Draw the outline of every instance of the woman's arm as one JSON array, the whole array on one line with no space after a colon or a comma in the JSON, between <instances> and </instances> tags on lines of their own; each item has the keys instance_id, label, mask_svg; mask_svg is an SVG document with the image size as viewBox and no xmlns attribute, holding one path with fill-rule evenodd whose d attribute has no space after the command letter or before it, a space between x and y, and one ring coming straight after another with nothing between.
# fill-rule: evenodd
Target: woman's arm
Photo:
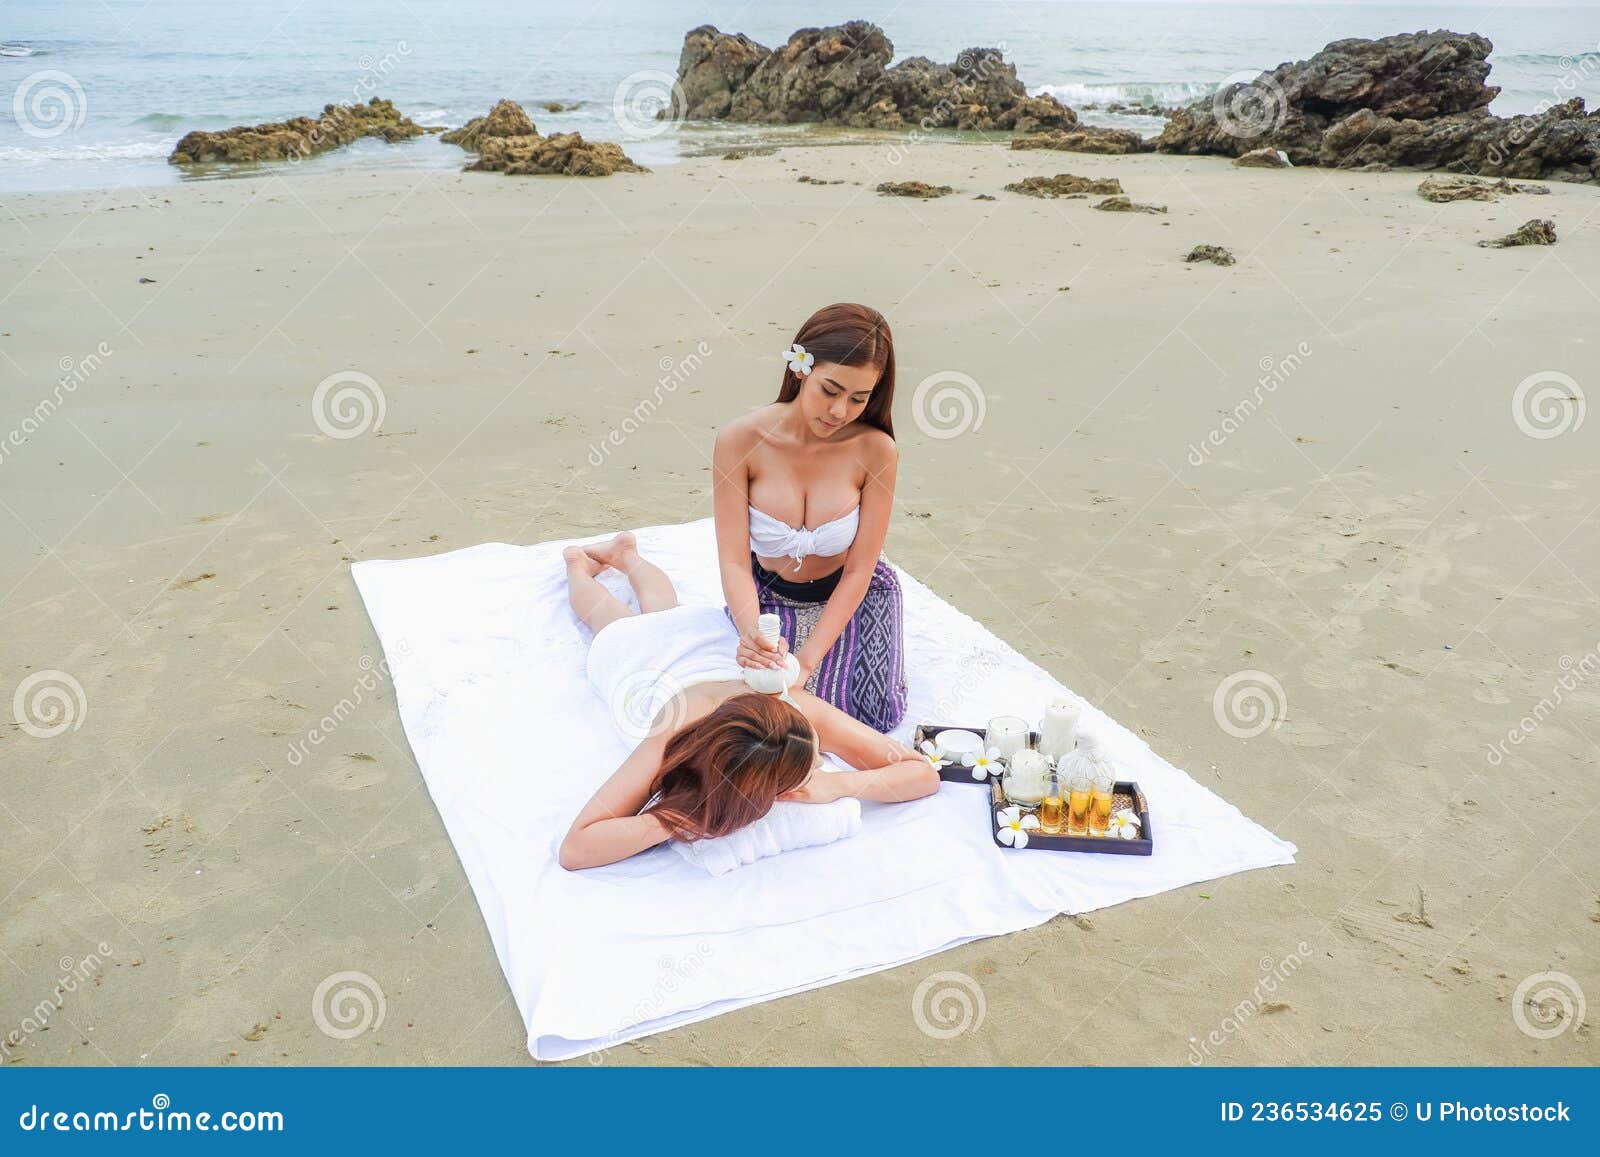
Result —
<instances>
[{"instance_id":1,"label":"woman's arm","mask_svg":"<svg viewBox=\"0 0 1600 1157\"><path fill-rule=\"evenodd\" d=\"M846 773L815 772L800 789L780 797L808 802L824 802L845 796L882 802L904 802L938 792L941 778L928 760L807 691L791 690L791 694L817 732L821 749L835 755L858 770Z\"/></svg>"},{"instance_id":2,"label":"woman's arm","mask_svg":"<svg viewBox=\"0 0 1600 1157\"><path fill-rule=\"evenodd\" d=\"M738 659L742 666L754 666L756 657L763 656L766 667L782 667L782 650L772 648L758 631L759 597L751 571L747 463L756 433L733 426L721 430L715 439L712 465L715 532L723 593L742 642Z\"/></svg>"},{"instance_id":3,"label":"woman's arm","mask_svg":"<svg viewBox=\"0 0 1600 1157\"><path fill-rule=\"evenodd\" d=\"M804 645L796 649L795 654L802 667L802 683L832 647L860 606L882 552L892 512L899 450L892 438L875 431L864 441L869 448L860 503L860 517L856 536L847 552L841 578Z\"/></svg>"},{"instance_id":4,"label":"woman's arm","mask_svg":"<svg viewBox=\"0 0 1600 1157\"><path fill-rule=\"evenodd\" d=\"M664 752L667 735L655 735L642 742L595 793L577 816L559 848L559 862L564 869L575 870L614 863L666 841L671 834L657 816L637 814L647 800Z\"/></svg>"}]
</instances>

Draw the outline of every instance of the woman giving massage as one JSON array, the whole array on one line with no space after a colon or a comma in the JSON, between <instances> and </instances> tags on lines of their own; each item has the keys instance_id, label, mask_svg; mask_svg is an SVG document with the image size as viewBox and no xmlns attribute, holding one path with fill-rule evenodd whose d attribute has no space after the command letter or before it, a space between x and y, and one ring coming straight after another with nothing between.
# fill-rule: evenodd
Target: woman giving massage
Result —
<instances>
[{"instance_id":1,"label":"woman giving massage","mask_svg":"<svg viewBox=\"0 0 1600 1157\"><path fill-rule=\"evenodd\" d=\"M625 532L604 545L564 551L571 605L580 619L595 632L588 658L588 678L615 711L626 697L632 717L652 720L649 733L581 810L559 848L562 867L577 869L611 864L674 838L692 840L726 835L765 816L777 799L823 803L848 796L886 802L908 801L937 792L941 779L927 760L804 690L792 688L793 707L775 695L749 691L735 656L737 638L723 607L679 605L669 576L639 555L633 535ZM626 575L640 604L636 615L595 577L609 565ZM859 771L838 774L822 769L820 753L827 750Z\"/></svg>"},{"instance_id":2,"label":"woman giving massage","mask_svg":"<svg viewBox=\"0 0 1600 1157\"><path fill-rule=\"evenodd\" d=\"M727 612L740 634L736 660L745 667L781 668L790 647L800 666L800 686L872 728L886 733L900 723L906 709L901 594L893 569L880 558L892 511L898 457L891 418L895 373L892 333L884 316L868 306L833 304L814 313L795 335L776 401L729 423L716 437L713 459L713 491L717 546ZM779 615L783 640L770 644L757 629L762 613Z\"/></svg>"}]
</instances>

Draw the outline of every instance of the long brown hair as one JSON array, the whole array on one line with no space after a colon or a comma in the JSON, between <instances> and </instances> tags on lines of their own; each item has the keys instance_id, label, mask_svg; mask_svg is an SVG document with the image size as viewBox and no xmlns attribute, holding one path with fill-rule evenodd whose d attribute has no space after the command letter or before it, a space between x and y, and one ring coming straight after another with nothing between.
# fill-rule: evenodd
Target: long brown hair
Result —
<instances>
[{"instance_id":1,"label":"long brown hair","mask_svg":"<svg viewBox=\"0 0 1600 1157\"><path fill-rule=\"evenodd\" d=\"M815 730L800 712L774 695L748 691L728 698L707 715L675 732L669 739L652 790L656 796L640 814L654 813L676 838L688 841L725 835L766 816L778 795L802 785L815 765Z\"/></svg>"},{"instance_id":2,"label":"long brown hair","mask_svg":"<svg viewBox=\"0 0 1600 1157\"><path fill-rule=\"evenodd\" d=\"M853 303L836 303L817 310L798 330L793 340L814 356L816 364L827 363L854 367L869 365L879 368L879 377L859 420L884 432L893 438L892 408L895 379L895 363L892 333L885 316L869 306ZM785 364L777 402L791 402L798 396L802 383L801 377Z\"/></svg>"}]
</instances>

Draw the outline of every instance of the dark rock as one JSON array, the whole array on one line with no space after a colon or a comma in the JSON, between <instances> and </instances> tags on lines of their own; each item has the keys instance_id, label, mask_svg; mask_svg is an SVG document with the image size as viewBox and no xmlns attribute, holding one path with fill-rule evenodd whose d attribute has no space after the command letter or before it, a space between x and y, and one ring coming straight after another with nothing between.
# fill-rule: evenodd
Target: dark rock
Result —
<instances>
[{"instance_id":1,"label":"dark rock","mask_svg":"<svg viewBox=\"0 0 1600 1157\"><path fill-rule=\"evenodd\" d=\"M1491 42L1480 36L1437 31L1333 42L1306 61L1286 63L1248 83L1227 85L1212 96L1175 111L1155 144L1158 152L1238 156L1263 147L1283 150L1293 164L1372 170L1377 166L1428 168L1495 176L1600 181L1600 114L1587 113L1580 97L1543 109L1535 114L1501 118L1486 109L1500 89L1486 83Z\"/></svg>"},{"instance_id":2,"label":"dark rock","mask_svg":"<svg viewBox=\"0 0 1600 1157\"><path fill-rule=\"evenodd\" d=\"M1226 247L1206 244L1202 244L1194 247L1184 259L1189 263L1207 261L1220 266L1233 266L1236 262L1234 255Z\"/></svg>"},{"instance_id":3,"label":"dark rock","mask_svg":"<svg viewBox=\"0 0 1600 1157\"><path fill-rule=\"evenodd\" d=\"M1098 154L1119 155L1154 151L1155 144L1132 130L1083 126L1071 129L1052 131L1014 138L1011 143L1012 149L1048 149Z\"/></svg>"},{"instance_id":4,"label":"dark rock","mask_svg":"<svg viewBox=\"0 0 1600 1157\"><path fill-rule=\"evenodd\" d=\"M844 183L843 179L827 179L819 178L808 175L801 175L796 179L801 183L809 183L817 185L835 185Z\"/></svg>"},{"instance_id":5,"label":"dark rock","mask_svg":"<svg viewBox=\"0 0 1600 1157\"><path fill-rule=\"evenodd\" d=\"M1268 147L1248 151L1236 158L1233 163L1238 167L1281 168L1292 167L1287 155L1280 150Z\"/></svg>"},{"instance_id":6,"label":"dark rock","mask_svg":"<svg viewBox=\"0 0 1600 1157\"><path fill-rule=\"evenodd\" d=\"M907 182L884 182L876 186L876 191L882 195L911 197L922 199L931 199L948 195L955 191L952 187L943 185L935 186L917 181Z\"/></svg>"},{"instance_id":7,"label":"dark rock","mask_svg":"<svg viewBox=\"0 0 1600 1157\"><path fill-rule=\"evenodd\" d=\"M723 34L712 25L702 25L687 33L680 55L677 82L683 96L682 109L663 109L657 116L661 119L721 119L729 116L733 94L772 51L741 34Z\"/></svg>"},{"instance_id":8,"label":"dark rock","mask_svg":"<svg viewBox=\"0 0 1600 1157\"><path fill-rule=\"evenodd\" d=\"M1513 183L1504 179L1492 182L1472 177L1455 175L1428 176L1418 186L1418 193L1424 200L1439 203L1467 200L1494 202L1503 194L1522 194L1547 195L1549 190L1547 186Z\"/></svg>"},{"instance_id":9,"label":"dark rock","mask_svg":"<svg viewBox=\"0 0 1600 1157\"><path fill-rule=\"evenodd\" d=\"M973 200L984 201L994 201L997 199L992 195L984 193L981 193L974 196Z\"/></svg>"},{"instance_id":10,"label":"dark rock","mask_svg":"<svg viewBox=\"0 0 1600 1157\"><path fill-rule=\"evenodd\" d=\"M1029 132L1044 128L1070 128L1077 124L1074 112L1051 97L1030 97L998 48L971 48L949 65L914 56L890 68L893 44L878 26L859 20L837 26L798 29L780 48L772 51L740 34L725 34L707 24L689 31L680 55L678 83L684 98L678 107L662 110L657 116L690 119L724 119L752 123L821 122L876 129L939 128Z\"/></svg>"},{"instance_id":11,"label":"dark rock","mask_svg":"<svg viewBox=\"0 0 1600 1157\"><path fill-rule=\"evenodd\" d=\"M1165 206L1134 202L1125 196L1112 196L1095 204L1093 208L1104 211L1164 214L1168 210Z\"/></svg>"},{"instance_id":12,"label":"dark rock","mask_svg":"<svg viewBox=\"0 0 1600 1157\"><path fill-rule=\"evenodd\" d=\"M1525 223L1513 232L1502 237L1478 242L1479 247L1494 248L1502 248L1528 245L1539 246L1555 245L1557 241L1556 229L1552 220L1533 219Z\"/></svg>"},{"instance_id":13,"label":"dark rock","mask_svg":"<svg viewBox=\"0 0 1600 1157\"><path fill-rule=\"evenodd\" d=\"M391 101L374 97L367 105L326 105L320 118L301 117L282 122L236 127L216 132L194 131L183 136L168 159L172 164L233 163L296 159L312 156L342 146L366 136L378 136L392 143L441 130L422 126L401 115Z\"/></svg>"},{"instance_id":14,"label":"dark rock","mask_svg":"<svg viewBox=\"0 0 1600 1157\"><path fill-rule=\"evenodd\" d=\"M1049 177L1041 176L1030 177L1006 185L1005 190L1031 196L1049 198L1089 194L1121 194L1123 190L1120 181L1115 178L1093 179L1065 173Z\"/></svg>"}]
</instances>

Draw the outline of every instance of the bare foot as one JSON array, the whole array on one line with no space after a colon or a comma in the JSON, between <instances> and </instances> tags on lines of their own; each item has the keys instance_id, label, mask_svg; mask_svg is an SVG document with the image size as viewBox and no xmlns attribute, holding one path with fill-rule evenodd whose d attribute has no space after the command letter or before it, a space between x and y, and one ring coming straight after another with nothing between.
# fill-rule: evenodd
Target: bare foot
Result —
<instances>
[{"instance_id":1,"label":"bare foot","mask_svg":"<svg viewBox=\"0 0 1600 1157\"><path fill-rule=\"evenodd\" d=\"M563 549L563 557L566 564L569 569L577 568L580 572L590 577L595 577L606 565L593 558L583 547L573 546Z\"/></svg>"},{"instance_id":2,"label":"bare foot","mask_svg":"<svg viewBox=\"0 0 1600 1157\"><path fill-rule=\"evenodd\" d=\"M603 566L615 567L620 570L625 568L627 556L636 552L636 537L630 532L625 531L619 533L608 543L590 545L584 548L589 557Z\"/></svg>"}]
</instances>

